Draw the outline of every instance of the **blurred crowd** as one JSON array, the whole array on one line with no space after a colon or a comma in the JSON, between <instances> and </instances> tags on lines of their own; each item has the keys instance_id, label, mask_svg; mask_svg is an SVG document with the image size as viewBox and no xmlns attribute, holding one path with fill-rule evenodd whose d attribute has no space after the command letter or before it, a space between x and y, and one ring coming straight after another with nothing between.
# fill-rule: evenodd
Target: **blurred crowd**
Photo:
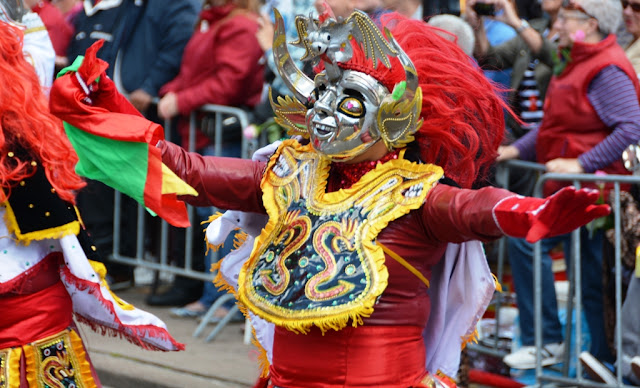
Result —
<instances>
[{"instance_id":1,"label":"blurred crowd","mask_svg":"<svg viewBox=\"0 0 640 388\"><path fill-rule=\"evenodd\" d=\"M295 41L295 15L319 14L329 10L338 18L347 18L356 10L364 11L375 21L394 11L437 27L444 38L453 40L494 81L502 85L503 95L511 108L505 112L506 143L498 150L497 161L520 158L544 164L548 172L630 174L620 160L624 150L640 140L640 86L637 75L640 71L640 0L266 0L150 0L24 0L28 7L41 18L50 38L55 55L56 72L71 63L98 39L106 41L98 56L109 63L108 74L137 110L153 121L173 124L172 141L203 155L215 154L214 141L206 131L196 131L195 139L189 136L189 115L208 103L242 108L251 117L253 132L232 124L223 129L222 156L241 157L243 136L258 136L257 132L269 130L269 141L286 136L274 121L269 99L290 93L277 72L271 51L274 27L273 7L279 9L289 41ZM584 228L580 231L583 304L591 337L591 349L580 358L600 381L611 382L608 372L616 366L623 369L625 379L640 384L632 369L635 364L640 372L638 325L625 321L624 360L615 361L611 325L615 318L607 310L612 269L611 239L605 228ZM508 238L508 256L515 285L522 347L503 359L511 368L528 369L535 367L532 264L533 246L522 239ZM543 241L543 367L561 362L565 346L556 301L550 252L562 247L567 261L573 256L570 235ZM100 251L111 252L113 248L113 191L100 183L90 182L89 187L78 195L78 205ZM177 306L173 314L186 317L202 317L219 295L213 284L178 276L168 291L148 297L149 305ZM636 299L631 294L640 292L634 272L636 240L625 251L624 286L627 301ZM193 228L193 269L203 271L211 267L212 255L206 251L199 228ZM536 179L531 171L520 171L508 182L511 190L530 196ZM182 266L185 243L184 233L172 233L171 259ZM131 267L109 264L112 283L129 282L133 276ZM135 231L124 227L120 236L122 253L135 255ZM311 64L299 61L305 50L292 46L289 51L300 68L313 75ZM625 302L623 317L640 318L637 307ZM546 196L568 183L550 182L544 187ZM209 209L198 209L198 218L204 222L210 215ZM599 187L605 202L609 200L610 186ZM631 236L637 226L632 221L625 232ZM137 205L125 199L122 206L129 209ZM633 196L628 205L637 210ZM219 312L218 317L225 315L228 305Z\"/></svg>"}]
</instances>

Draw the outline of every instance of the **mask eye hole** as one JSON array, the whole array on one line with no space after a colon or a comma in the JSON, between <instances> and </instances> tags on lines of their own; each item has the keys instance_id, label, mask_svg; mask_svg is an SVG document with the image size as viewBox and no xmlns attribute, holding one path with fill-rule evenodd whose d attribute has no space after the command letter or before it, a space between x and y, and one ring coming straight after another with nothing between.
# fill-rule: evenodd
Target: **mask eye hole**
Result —
<instances>
[{"instance_id":1,"label":"mask eye hole","mask_svg":"<svg viewBox=\"0 0 640 388\"><path fill-rule=\"evenodd\" d=\"M311 109L314 102L320 99L321 94L323 94L326 90L326 85L321 83L317 84L313 91L313 99L307 107L307 108Z\"/></svg>"},{"instance_id":2,"label":"mask eye hole","mask_svg":"<svg viewBox=\"0 0 640 388\"><path fill-rule=\"evenodd\" d=\"M347 97L341 101L339 106L339 110L343 113L349 116L357 118L364 116L365 111L364 107L362 103L359 99L352 97Z\"/></svg>"}]
</instances>

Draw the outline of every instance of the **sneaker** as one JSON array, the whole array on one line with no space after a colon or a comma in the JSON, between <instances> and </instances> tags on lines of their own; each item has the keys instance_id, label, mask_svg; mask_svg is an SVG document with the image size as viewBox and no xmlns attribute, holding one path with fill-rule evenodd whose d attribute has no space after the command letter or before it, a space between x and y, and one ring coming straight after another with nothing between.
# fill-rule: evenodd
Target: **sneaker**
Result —
<instances>
[{"instance_id":1,"label":"sneaker","mask_svg":"<svg viewBox=\"0 0 640 388\"><path fill-rule=\"evenodd\" d=\"M503 362L510 367L516 369L534 369L536 362L536 350L535 346L524 346L517 351L508 355L503 358ZM562 362L564 353L564 346L562 342L545 344L541 350L542 359L540 364L544 367Z\"/></svg>"},{"instance_id":2,"label":"sneaker","mask_svg":"<svg viewBox=\"0 0 640 388\"><path fill-rule=\"evenodd\" d=\"M636 356L631 359L631 369L633 373L637 379L640 379L640 356Z\"/></svg>"},{"instance_id":3,"label":"sneaker","mask_svg":"<svg viewBox=\"0 0 640 388\"><path fill-rule=\"evenodd\" d=\"M609 369L592 355L588 352L584 351L580 354L579 359L583 367L589 376L595 381L609 385L617 385L617 379Z\"/></svg>"},{"instance_id":4,"label":"sneaker","mask_svg":"<svg viewBox=\"0 0 640 388\"><path fill-rule=\"evenodd\" d=\"M170 309L170 315L175 317L186 318L197 318L203 316L207 312L207 308L203 304L198 301L185 305L179 308L174 308Z\"/></svg>"},{"instance_id":5,"label":"sneaker","mask_svg":"<svg viewBox=\"0 0 640 388\"><path fill-rule=\"evenodd\" d=\"M203 316L205 313L205 311L195 311L190 309L186 307L181 307L179 308L174 308L170 309L170 315L174 317L185 318L197 318Z\"/></svg>"}]
</instances>

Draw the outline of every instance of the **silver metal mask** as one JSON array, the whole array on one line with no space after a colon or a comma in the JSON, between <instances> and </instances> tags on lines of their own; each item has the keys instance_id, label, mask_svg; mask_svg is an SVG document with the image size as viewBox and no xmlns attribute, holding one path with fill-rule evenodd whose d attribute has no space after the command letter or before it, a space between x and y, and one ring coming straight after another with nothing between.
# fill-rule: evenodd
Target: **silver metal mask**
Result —
<instances>
[{"instance_id":1,"label":"silver metal mask","mask_svg":"<svg viewBox=\"0 0 640 388\"><path fill-rule=\"evenodd\" d=\"M288 52L282 16L274 9L276 19L273 49L274 58L280 75L295 97L278 98L277 103L271 100L278 123L288 129L289 134L309 137L314 148L334 160L345 161L359 155L382 138L388 149L403 147L414 139L413 135L421 125L420 115L422 96L415 67L386 28L384 36L367 15L359 10L343 21L325 17L322 22L309 18L298 16L296 22L299 40L292 44L306 48L302 61L311 61L313 65L323 62L325 71L317 75L314 82L295 65ZM366 57L372 60L374 68L381 62L385 67L391 68L390 56L398 57L405 71L406 79L390 91L372 76L353 70L345 70L338 65L349 62L353 55L352 40L361 47Z\"/></svg>"},{"instance_id":2,"label":"silver metal mask","mask_svg":"<svg viewBox=\"0 0 640 388\"><path fill-rule=\"evenodd\" d=\"M341 78L336 82L330 82L326 74L322 73L317 76L315 80L317 98L312 108L307 111L306 122L312 146L318 151L335 160L348 160L362 153L380 139L380 133L377 127L377 110L383 100L390 92L374 78L361 72L347 70L341 73Z\"/></svg>"},{"instance_id":3,"label":"silver metal mask","mask_svg":"<svg viewBox=\"0 0 640 388\"><path fill-rule=\"evenodd\" d=\"M18 27L23 28L22 19L23 17L28 11L24 5L23 0L0 0L0 20Z\"/></svg>"}]
</instances>

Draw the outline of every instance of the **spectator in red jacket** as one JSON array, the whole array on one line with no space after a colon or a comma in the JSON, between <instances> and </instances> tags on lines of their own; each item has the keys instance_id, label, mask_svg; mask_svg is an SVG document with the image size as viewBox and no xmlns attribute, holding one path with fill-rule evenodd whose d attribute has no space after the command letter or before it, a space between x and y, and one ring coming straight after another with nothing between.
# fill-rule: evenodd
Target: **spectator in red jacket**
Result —
<instances>
[{"instance_id":1,"label":"spectator in red jacket","mask_svg":"<svg viewBox=\"0 0 640 388\"><path fill-rule=\"evenodd\" d=\"M51 2L62 14L65 19L68 23L73 24L73 19L78 13L82 11L83 5L82 0L51 0Z\"/></svg>"},{"instance_id":2,"label":"spectator in red jacket","mask_svg":"<svg viewBox=\"0 0 640 388\"><path fill-rule=\"evenodd\" d=\"M187 115L205 104L216 104L252 108L259 102L263 83L263 65L259 63L263 52L257 40L258 19L250 0L206 0L195 30L185 49L179 73L176 78L162 87L160 91L162 98L158 105L158 115L166 119L181 115ZM183 145L188 145L188 120L180 120L179 129ZM198 131L196 139L196 150L200 151L210 144L210 140L202 133ZM240 142L240 132L236 141Z\"/></svg>"},{"instance_id":3,"label":"spectator in red jacket","mask_svg":"<svg viewBox=\"0 0 640 388\"><path fill-rule=\"evenodd\" d=\"M260 101L263 84L263 67L261 59L264 53L257 40L258 23L257 6L252 4L252 0L206 0L202 10L194 32L185 49L179 73L176 78L162 87L160 91L162 98L158 104L158 115L165 119L179 116L178 129L183 147L187 148L189 143L189 125L188 114L206 104L217 104L253 109ZM204 288L204 293L200 299L175 312L178 316L193 316L204 313L220 294L211 282L206 282ZM240 157L241 151L241 127L234 130L226 130L222 140L222 156ZM211 139L200 131L196 131L195 150L204 155L214 155L215 151ZM200 220L207 220L211 214L211 208L197 208ZM147 303L162 303L169 298L161 294ZM171 292L181 291L181 282L174 282ZM205 260L205 269L210 267L211 255L206 255ZM228 305L217 313L224 316L230 306ZM223 257L227 251L222 250L219 256Z\"/></svg>"}]
</instances>

